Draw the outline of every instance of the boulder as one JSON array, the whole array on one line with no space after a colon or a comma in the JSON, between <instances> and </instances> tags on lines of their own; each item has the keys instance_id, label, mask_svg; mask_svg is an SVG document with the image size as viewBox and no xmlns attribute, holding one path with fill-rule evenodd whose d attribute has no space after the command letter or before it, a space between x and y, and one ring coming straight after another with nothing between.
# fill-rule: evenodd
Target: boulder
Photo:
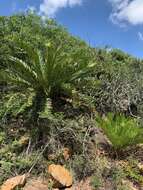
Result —
<instances>
[{"instance_id":1,"label":"boulder","mask_svg":"<svg viewBox=\"0 0 143 190\"><path fill-rule=\"evenodd\" d=\"M20 175L22 176L17 176L9 179L1 186L1 190L13 190L17 187L23 187L25 185L26 179L26 175Z\"/></svg>"},{"instance_id":2,"label":"boulder","mask_svg":"<svg viewBox=\"0 0 143 190\"><path fill-rule=\"evenodd\" d=\"M72 186L73 181L72 176L69 171L62 166L60 165L50 164L52 165L49 165L48 169L48 173L49 173L52 179L53 183L53 187L55 188L68 187Z\"/></svg>"}]
</instances>

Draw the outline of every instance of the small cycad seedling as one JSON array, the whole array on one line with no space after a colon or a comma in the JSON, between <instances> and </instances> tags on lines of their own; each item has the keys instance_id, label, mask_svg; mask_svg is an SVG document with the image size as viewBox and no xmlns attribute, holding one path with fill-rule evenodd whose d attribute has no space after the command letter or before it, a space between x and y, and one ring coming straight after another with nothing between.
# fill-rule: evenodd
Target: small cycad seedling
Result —
<instances>
[{"instance_id":1,"label":"small cycad seedling","mask_svg":"<svg viewBox=\"0 0 143 190\"><path fill-rule=\"evenodd\" d=\"M138 124L137 120L132 118L126 117L122 115L118 115L114 116L113 114L109 113L105 119L98 117L97 120L99 127L101 127L103 130L105 134L112 144L113 148L117 150L119 150L126 147L136 145L140 143L143 143L143 128L139 127Z\"/></svg>"}]
</instances>

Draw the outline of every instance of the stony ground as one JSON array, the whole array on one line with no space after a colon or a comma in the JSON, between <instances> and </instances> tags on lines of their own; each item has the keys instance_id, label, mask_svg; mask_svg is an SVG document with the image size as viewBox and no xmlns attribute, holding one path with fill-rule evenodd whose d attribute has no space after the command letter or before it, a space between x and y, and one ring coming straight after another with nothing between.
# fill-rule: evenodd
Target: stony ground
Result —
<instances>
[{"instance_id":1,"label":"stony ground","mask_svg":"<svg viewBox=\"0 0 143 190\"><path fill-rule=\"evenodd\" d=\"M124 151L119 157L115 154L113 152L110 148L110 143L104 135L101 130L95 129L94 133L97 147L93 146L93 160L95 165L95 169L97 168L96 172L92 175L81 180L78 180L73 177L73 181L71 187L65 189L74 190L143 190L143 145L140 145L134 148L126 150L124 155ZM10 181L10 183L6 183L6 186L2 186L0 190L13 190L20 185L19 189L28 190L57 190L50 187L49 178L44 175L40 174L34 176L32 172L27 178L25 183L21 186L22 181L18 179ZM72 161L72 156L70 151L66 147L63 150L63 156L67 163L71 159ZM29 141L28 137L26 139L22 137L22 140L20 140L20 144L24 143L26 147L25 142ZM13 173L9 178L13 176L17 176L19 174ZM62 173L60 170L58 176L62 177ZM69 170L67 171L73 176L73 173ZM37 165L41 166L41 162L40 164L39 160ZM77 165L76 167L81 167L81 165ZM87 163L84 164L85 168ZM64 175L62 178L64 179ZM93 175L98 174L95 176Z\"/></svg>"}]
</instances>

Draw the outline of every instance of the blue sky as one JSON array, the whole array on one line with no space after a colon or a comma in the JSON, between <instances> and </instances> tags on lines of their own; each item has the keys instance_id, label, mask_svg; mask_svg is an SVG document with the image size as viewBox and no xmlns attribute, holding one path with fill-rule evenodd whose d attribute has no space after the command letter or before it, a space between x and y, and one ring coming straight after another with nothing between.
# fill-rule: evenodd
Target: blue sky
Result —
<instances>
[{"instance_id":1,"label":"blue sky","mask_svg":"<svg viewBox=\"0 0 143 190\"><path fill-rule=\"evenodd\" d=\"M85 40L93 46L104 47L106 44L114 48L118 48L123 50L135 56L143 58L143 0L5 0L1 0L0 5L0 15L11 15L11 14L27 10L28 8L36 10L38 14L44 17L51 17L55 18L58 22L67 28L73 34Z\"/></svg>"}]
</instances>

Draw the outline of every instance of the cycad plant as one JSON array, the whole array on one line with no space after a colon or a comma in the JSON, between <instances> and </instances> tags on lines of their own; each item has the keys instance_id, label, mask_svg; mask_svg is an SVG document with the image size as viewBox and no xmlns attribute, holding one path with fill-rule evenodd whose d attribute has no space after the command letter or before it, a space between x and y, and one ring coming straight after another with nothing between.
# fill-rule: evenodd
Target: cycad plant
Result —
<instances>
[{"instance_id":1,"label":"cycad plant","mask_svg":"<svg viewBox=\"0 0 143 190\"><path fill-rule=\"evenodd\" d=\"M77 52L72 55L64 52L62 46L55 46L54 43L48 42L45 46L45 48L41 51L31 48L29 44L23 42L19 44L17 56L9 56L7 66L0 70L0 81L4 81L11 85L15 86L19 89L31 89L35 92L35 96L34 96L32 105L33 105L35 117L38 117L38 113L43 111L47 104L47 98L51 98L61 91L64 91L66 86L70 86L74 84L75 81L80 79L85 76L85 75L95 64L91 63L85 59L80 58L82 50Z\"/></svg>"},{"instance_id":2,"label":"cycad plant","mask_svg":"<svg viewBox=\"0 0 143 190\"><path fill-rule=\"evenodd\" d=\"M143 128L139 126L137 120L132 118L128 118L123 115L118 115L114 116L114 114L110 113L104 118L102 118L98 117L97 120L98 126L102 128L105 134L112 144L113 148L117 150L121 150L123 148L127 148L125 147L136 145L140 143L143 143Z\"/></svg>"}]
</instances>

